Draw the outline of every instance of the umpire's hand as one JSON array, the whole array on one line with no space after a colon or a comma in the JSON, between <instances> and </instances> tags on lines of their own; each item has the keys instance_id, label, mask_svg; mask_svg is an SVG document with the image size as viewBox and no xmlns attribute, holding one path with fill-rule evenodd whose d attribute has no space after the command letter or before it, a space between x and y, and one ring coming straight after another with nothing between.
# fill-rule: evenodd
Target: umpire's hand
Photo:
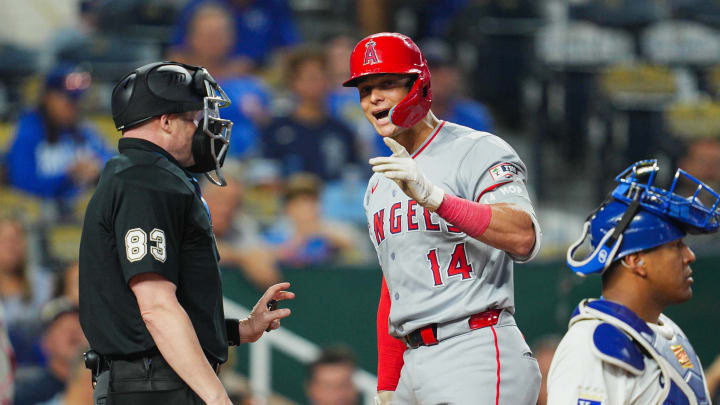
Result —
<instances>
[{"instance_id":1,"label":"umpire's hand","mask_svg":"<svg viewBox=\"0 0 720 405\"><path fill-rule=\"evenodd\" d=\"M287 308L272 310L268 309L268 303L272 300L281 301L295 298L295 293L284 290L290 287L290 282L283 282L270 286L254 307L247 319L239 321L239 327L240 343L256 342L265 331L279 328L280 324L280 319L290 316L291 310Z\"/></svg>"}]
</instances>

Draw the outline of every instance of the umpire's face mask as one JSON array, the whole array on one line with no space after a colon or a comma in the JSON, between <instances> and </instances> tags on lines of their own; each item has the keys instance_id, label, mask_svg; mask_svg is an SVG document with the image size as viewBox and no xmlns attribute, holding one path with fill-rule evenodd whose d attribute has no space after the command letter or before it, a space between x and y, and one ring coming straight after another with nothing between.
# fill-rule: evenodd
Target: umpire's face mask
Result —
<instances>
[{"instance_id":1,"label":"umpire's face mask","mask_svg":"<svg viewBox=\"0 0 720 405\"><path fill-rule=\"evenodd\" d=\"M202 69L195 74L195 81L198 87L202 86L206 93L203 103L203 115L193 135L192 144L192 153L195 163L186 170L196 173L205 173L207 178L218 186L225 186L226 182L221 171L227 152L233 123L229 120L220 118L219 109L230 105L230 100L206 70ZM211 171L215 171L215 178L210 173Z\"/></svg>"}]
</instances>

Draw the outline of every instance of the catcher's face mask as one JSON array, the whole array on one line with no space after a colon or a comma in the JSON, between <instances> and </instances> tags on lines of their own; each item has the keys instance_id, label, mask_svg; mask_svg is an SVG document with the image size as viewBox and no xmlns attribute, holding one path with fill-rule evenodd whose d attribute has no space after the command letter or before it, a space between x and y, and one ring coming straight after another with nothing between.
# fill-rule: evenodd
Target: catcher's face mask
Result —
<instances>
[{"instance_id":1,"label":"catcher's face mask","mask_svg":"<svg viewBox=\"0 0 720 405\"><path fill-rule=\"evenodd\" d=\"M681 169L676 172L671 185L667 190L655 184L656 175L659 169L655 159L637 162L619 174L616 178L618 185L605 202L589 216L584 226L581 238L569 247L567 254L567 264L573 271L582 276L593 273L602 273L615 261L629 254L648 249L682 238L687 234L714 233L720 229L720 195L702 182ZM592 251L589 256L583 259L574 259L575 253L585 240L590 234ZM677 191L681 180L690 185L690 195L683 195Z\"/></svg>"}]
</instances>

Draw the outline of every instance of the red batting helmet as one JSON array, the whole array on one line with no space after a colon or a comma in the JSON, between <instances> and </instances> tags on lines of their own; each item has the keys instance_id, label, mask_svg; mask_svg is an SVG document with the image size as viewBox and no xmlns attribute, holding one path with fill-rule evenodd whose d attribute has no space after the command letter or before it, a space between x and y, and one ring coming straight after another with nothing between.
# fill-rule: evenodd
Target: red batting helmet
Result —
<instances>
[{"instance_id":1,"label":"red batting helmet","mask_svg":"<svg viewBox=\"0 0 720 405\"><path fill-rule=\"evenodd\" d=\"M404 127L411 127L421 120L430 109L432 98L430 86L430 74L427 63L419 48L409 37L398 33L378 33L369 36L360 41L355 47L351 55L350 62L351 77L342 84L346 87L356 87L359 80L366 76L376 74L415 74L416 78L407 96L390 110L390 118L393 124Z\"/></svg>"}]
</instances>

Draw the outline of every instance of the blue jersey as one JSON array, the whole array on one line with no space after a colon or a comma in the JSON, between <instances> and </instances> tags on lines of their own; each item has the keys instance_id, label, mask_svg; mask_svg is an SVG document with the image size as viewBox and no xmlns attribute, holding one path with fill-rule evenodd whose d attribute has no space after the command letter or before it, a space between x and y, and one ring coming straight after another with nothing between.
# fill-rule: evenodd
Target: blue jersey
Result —
<instances>
[{"instance_id":1,"label":"blue jersey","mask_svg":"<svg viewBox=\"0 0 720 405\"><path fill-rule=\"evenodd\" d=\"M229 107L222 110L221 115L223 119L230 119L233 123L229 155L238 158L242 158L257 151L261 131L253 116L260 115L269 115L271 100L271 94L262 82L254 77L247 76L223 80L220 84L232 102Z\"/></svg>"},{"instance_id":2,"label":"blue jersey","mask_svg":"<svg viewBox=\"0 0 720 405\"><path fill-rule=\"evenodd\" d=\"M28 111L21 116L18 123L15 138L8 152L6 162L9 174L9 181L12 186L37 196L47 198L70 197L76 194L79 190L70 177L69 171L76 159L84 155L91 155L103 164L112 156L96 129L82 124L75 131L63 130L59 132L57 141L50 143L46 138L47 127L41 114L36 111Z\"/></svg>"},{"instance_id":3,"label":"blue jersey","mask_svg":"<svg viewBox=\"0 0 720 405\"><path fill-rule=\"evenodd\" d=\"M232 13L232 18L235 23L235 47L233 52L235 55L248 57L261 64L275 48L296 45L300 40L300 36L293 20L291 11L285 0L273 0L251 1L245 9L237 9L230 0L219 0L214 2L226 5ZM204 4L211 3L206 0L190 0L180 13L172 39L172 45L181 45L185 40L189 23L192 19L194 12Z\"/></svg>"},{"instance_id":4,"label":"blue jersey","mask_svg":"<svg viewBox=\"0 0 720 405\"><path fill-rule=\"evenodd\" d=\"M492 118L487 109L483 104L469 99L459 99L453 103L452 107L445 116L437 117L445 120L483 132L493 133L494 131Z\"/></svg>"},{"instance_id":5,"label":"blue jersey","mask_svg":"<svg viewBox=\"0 0 720 405\"><path fill-rule=\"evenodd\" d=\"M314 125L301 122L291 117L281 117L274 120L263 132L263 157L275 159L281 162L283 172L285 176L298 172L310 172L320 176L324 181L340 180L344 171L348 170L348 164L358 164L359 160L357 154L354 135L345 125L334 119L327 117Z\"/></svg>"}]
</instances>

